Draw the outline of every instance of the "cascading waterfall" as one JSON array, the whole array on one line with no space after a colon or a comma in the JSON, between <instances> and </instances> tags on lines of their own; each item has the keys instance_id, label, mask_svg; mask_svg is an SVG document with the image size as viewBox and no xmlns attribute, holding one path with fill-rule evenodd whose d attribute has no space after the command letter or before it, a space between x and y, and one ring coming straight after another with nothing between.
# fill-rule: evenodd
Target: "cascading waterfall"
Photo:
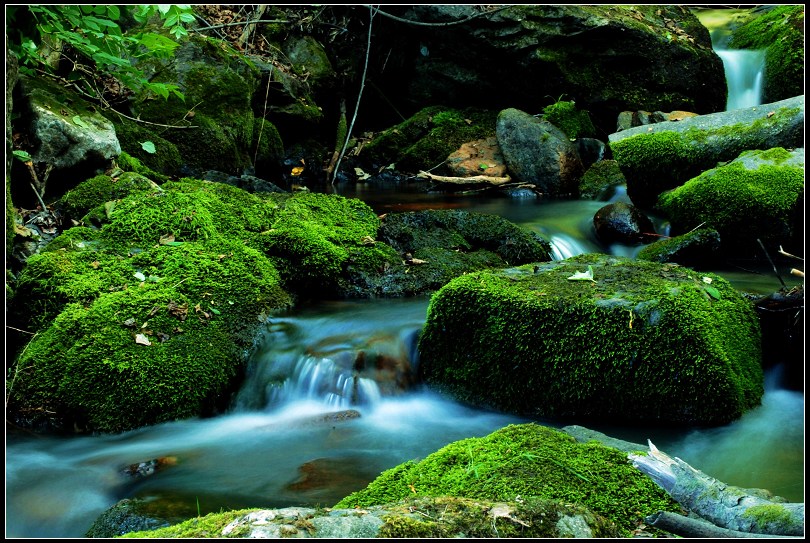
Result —
<instances>
[{"instance_id":1,"label":"cascading waterfall","mask_svg":"<svg viewBox=\"0 0 810 543\"><path fill-rule=\"evenodd\" d=\"M728 95L726 107L727 111L742 108L759 106L762 102L762 94L765 60L765 50L752 50L732 49L728 47L731 37L731 32L734 22L744 19L749 10L727 9L717 10L699 10L696 15L709 30L714 50L723 62L728 90Z\"/></svg>"},{"instance_id":2,"label":"cascading waterfall","mask_svg":"<svg viewBox=\"0 0 810 543\"><path fill-rule=\"evenodd\" d=\"M731 110L761 105L765 55L763 50L738 50L716 49L716 53L723 61L728 89L728 94L726 110Z\"/></svg>"}]
</instances>

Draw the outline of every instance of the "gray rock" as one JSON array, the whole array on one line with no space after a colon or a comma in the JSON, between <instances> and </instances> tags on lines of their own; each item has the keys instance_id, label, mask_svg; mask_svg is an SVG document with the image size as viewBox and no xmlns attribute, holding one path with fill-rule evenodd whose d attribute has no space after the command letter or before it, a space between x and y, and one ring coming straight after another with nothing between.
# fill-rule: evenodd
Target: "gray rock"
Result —
<instances>
[{"instance_id":1,"label":"gray rock","mask_svg":"<svg viewBox=\"0 0 810 543\"><path fill-rule=\"evenodd\" d=\"M565 195L577 192L579 180L584 172L583 166L576 147L559 128L548 122L516 109L510 108L500 112L496 126L496 135L508 169L518 181L534 185L547 196Z\"/></svg>"}]
</instances>

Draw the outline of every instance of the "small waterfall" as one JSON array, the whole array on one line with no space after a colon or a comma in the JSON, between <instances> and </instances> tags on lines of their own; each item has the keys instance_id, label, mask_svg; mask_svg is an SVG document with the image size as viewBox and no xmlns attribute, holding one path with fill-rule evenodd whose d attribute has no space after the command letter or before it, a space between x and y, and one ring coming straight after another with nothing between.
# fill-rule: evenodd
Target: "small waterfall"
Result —
<instances>
[{"instance_id":1,"label":"small waterfall","mask_svg":"<svg viewBox=\"0 0 810 543\"><path fill-rule=\"evenodd\" d=\"M764 50L732 50L716 49L716 53L723 61L728 89L726 111L761 105L764 65L765 57Z\"/></svg>"},{"instance_id":2,"label":"small waterfall","mask_svg":"<svg viewBox=\"0 0 810 543\"><path fill-rule=\"evenodd\" d=\"M713 48L723 62L728 90L726 111L743 108L757 106L762 103L762 91L764 74L765 50L749 50L731 49L727 46L731 40L734 28L749 17L750 9L702 9L695 12L701 23L709 29Z\"/></svg>"}]
</instances>

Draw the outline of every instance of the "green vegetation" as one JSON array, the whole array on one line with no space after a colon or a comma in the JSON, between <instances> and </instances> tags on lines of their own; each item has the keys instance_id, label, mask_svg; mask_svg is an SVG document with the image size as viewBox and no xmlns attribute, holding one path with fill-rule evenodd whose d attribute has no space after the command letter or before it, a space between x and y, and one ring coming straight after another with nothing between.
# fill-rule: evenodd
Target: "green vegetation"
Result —
<instances>
[{"instance_id":1,"label":"green vegetation","mask_svg":"<svg viewBox=\"0 0 810 543\"><path fill-rule=\"evenodd\" d=\"M456 110L438 106L431 106L420 111L406 121L383 132L363 149L363 156L374 163L381 165L396 164L398 170L414 172L431 169L443 163L451 153L457 150L462 144L494 135L497 112L487 112L474 109Z\"/></svg>"},{"instance_id":2,"label":"green vegetation","mask_svg":"<svg viewBox=\"0 0 810 543\"><path fill-rule=\"evenodd\" d=\"M544 119L561 129L572 141L582 137L595 137L596 133L596 129L593 124L587 111L577 109L574 101L558 101L543 108Z\"/></svg>"},{"instance_id":3,"label":"green vegetation","mask_svg":"<svg viewBox=\"0 0 810 543\"><path fill-rule=\"evenodd\" d=\"M20 58L20 73L34 75L36 68L52 72L60 60L62 45L68 45L93 67L118 79L125 85L136 91L145 90L167 99L170 94L182 99L183 95L176 84L154 82L142 71L131 63L131 59L164 58L170 56L178 45L177 41L188 34L183 25L195 21L190 6L172 5L107 6L101 5L27 5L11 7L7 14L14 25L9 27L18 30L9 35L9 49ZM156 16L176 39L174 40L157 33L144 31L143 26ZM140 31L123 33L118 23L128 13L141 27ZM94 81L85 81L84 91L91 96L101 99Z\"/></svg>"},{"instance_id":4,"label":"green vegetation","mask_svg":"<svg viewBox=\"0 0 810 543\"><path fill-rule=\"evenodd\" d=\"M627 536L644 521L644 516L660 510L679 511L678 506L664 491L630 464L625 453L594 442L582 444L560 431L535 424L509 425L485 437L464 439L451 444L419 461L410 461L384 472L365 489L355 492L335 504L335 508L365 507L390 503L412 496L450 496L511 502L534 498L582 505L616 524L622 535Z\"/></svg>"},{"instance_id":5,"label":"green vegetation","mask_svg":"<svg viewBox=\"0 0 810 543\"><path fill-rule=\"evenodd\" d=\"M421 372L426 382L467 403L530 416L667 422L685 424L722 424L732 421L759 403L763 392L759 322L749 303L724 279L708 272L699 274L687 268L592 254L551 262L495 271L470 273L453 280L433 295L419 344ZM594 281L570 281L592 267Z\"/></svg>"},{"instance_id":6,"label":"green vegetation","mask_svg":"<svg viewBox=\"0 0 810 543\"><path fill-rule=\"evenodd\" d=\"M758 252L757 238L770 245L798 246L802 232L791 223L796 206L801 205L801 198L804 188L804 176L803 157L801 162L784 163L793 155L784 149L775 148L767 151L749 151L742 153L738 159L728 164L708 171L678 187L661 195L656 208L671 220L674 233L686 232L702 224L719 231L724 252Z\"/></svg>"}]
</instances>

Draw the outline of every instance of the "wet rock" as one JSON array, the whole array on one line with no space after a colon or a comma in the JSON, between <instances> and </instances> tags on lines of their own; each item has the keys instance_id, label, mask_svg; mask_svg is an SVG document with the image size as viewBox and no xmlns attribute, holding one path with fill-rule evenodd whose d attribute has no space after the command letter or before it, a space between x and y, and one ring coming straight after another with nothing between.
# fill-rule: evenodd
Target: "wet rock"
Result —
<instances>
[{"instance_id":1,"label":"wet rock","mask_svg":"<svg viewBox=\"0 0 810 543\"><path fill-rule=\"evenodd\" d=\"M615 202L600 208L593 217L593 222L597 238L605 244L618 243L629 245L636 245L656 239L654 226L651 220L635 206L622 202Z\"/></svg>"}]
</instances>

